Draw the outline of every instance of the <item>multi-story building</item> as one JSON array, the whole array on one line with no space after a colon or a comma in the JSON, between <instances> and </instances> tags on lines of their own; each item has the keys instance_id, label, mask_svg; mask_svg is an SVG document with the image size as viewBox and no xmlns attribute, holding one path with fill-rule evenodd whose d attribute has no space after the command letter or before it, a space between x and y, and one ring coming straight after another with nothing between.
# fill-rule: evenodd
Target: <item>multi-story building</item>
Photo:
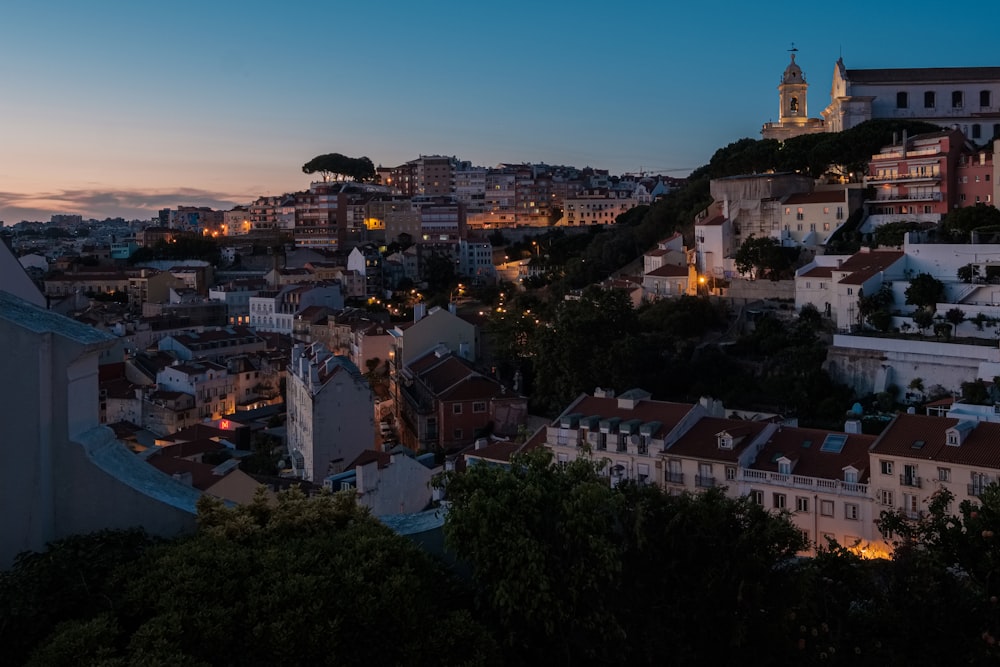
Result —
<instances>
[{"instance_id":1,"label":"multi-story building","mask_svg":"<svg viewBox=\"0 0 1000 667\"><path fill-rule=\"evenodd\" d=\"M975 500L990 483L1000 480L1000 450L995 446L1000 433L1000 423L974 420L911 414L898 414L871 446L870 456L872 464L871 485L876 503L883 509L899 509L912 518L923 516L933 493L944 488L954 496L951 511L957 511L958 503L967 500Z\"/></svg>"},{"instance_id":2,"label":"multi-story building","mask_svg":"<svg viewBox=\"0 0 1000 667\"><path fill-rule=\"evenodd\" d=\"M512 392L498 381L476 371L468 361L456 356L445 346L441 345L399 370L397 383L398 393L395 403L397 426L401 443L414 450L450 451L465 446L488 430L498 436L513 437L527 416L527 399Z\"/></svg>"},{"instance_id":3,"label":"multi-story building","mask_svg":"<svg viewBox=\"0 0 1000 667\"><path fill-rule=\"evenodd\" d=\"M240 279L217 285L209 290L208 298L214 300L222 302L226 305L228 324L249 325L249 300L251 296L255 296L268 287L264 279Z\"/></svg>"},{"instance_id":4,"label":"multi-story building","mask_svg":"<svg viewBox=\"0 0 1000 667\"><path fill-rule=\"evenodd\" d=\"M888 548L875 526L878 512L869 488L870 470L868 451L876 436L860 434L860 421L849 421L845 433L784 426L772 431L753 463L738 470L737 492L774 511L788 510L791 520L807 537L810 543L825 547L831 539L869 557L888 555Z\"/></svg>"},{"instance_id":5,"label":"multi-story building","mask_svg":"<svg viewBox=\"0 0 1000 667\"><path fill-rule=\"evenodd\" d=\"M860 207L864 191L859 188L841 187L819 190L807 193L795 193L787 196L781 201L780 222L780 240L783 245L791 245L817 249L825 245L829 239L847 220L855 209Z\"/></svg>"},{"instance_id":6,"label":"multi-story building","mask_svg":"<svg viewBox=\"0 0 1000 667\"><path fill-rule=\"evenodd\" d=\"M344 305L343 294L338 283L318 283L301 285L288 285L280 290L261 292L249 298L250 326L256 330L291 335L294 329L295 319L297 315L310 306L324 306L334 311L342 309Z\"/></svg>"},{"instance_id":7,"label":"multi-story building","mask_svg":"<svg viewBox=\"0 0 1000 667\"><path fill-rule=\"evenodd\" d=\"M996 136L1000 131L1000 67L972 67L847 69L841 57L835 65L830 104L822 113L828 131L840 132L872 119L903 119L929 122L945 128L958 129L969 139L978 143Z\"/></svg>"},{"instance_id":8,"label":"multi-story building","mask_svg":"<svg viewBox=\"0 0 1000 667\"><path fill-rule=\"evenodd\" d=\"M457 270L458 274L467 277L475 284L494 284L496 280L496 271L493 259L493 248L491 243L487 238L470 238L459 241L458 250L458 261Z\"/></svg>"},{"instance_id":9,"label":"multi-story building","mask_svg":"<svg viewBox=\"0 0 1000 667\"><path fill-rule=\"evenodd\" d=\"M307 347L300 344L294 345L286 383L287 419L287 442L294 476L319 483L329 475L341 472L365 450L373 447L375 442L373 396L369 385L355 365L345 357L332 355L322 343L315 342Z\"/></svg>"},{"instance_id":10,"label":"multi-story building","mask_svg":"<svg viewBox=\"0 0 1000 667\"><path fill-rule=\"evenodd\" d=\"M235 411L236 399L233 380L229 375L227 366L210 361L193 361L179 363L165 368L157 374L157 385L160 390L185 393L194 397L194 408L199 418L217 419Z\"/></svg>"},{"instance_id":11,"label":"multi-story building","mask_svg":"<svg viewBox=\"0 0 1000 667\"><path fill-rule=\"evenodd\" d=\"M981 149L974 153L961 155L956 170L956 179L957 203L959 207L973 206L980 204L995 206L996 202L994 195L995 179L993 143L988 149Z\"/></svg>"},{"instance_id":12,"label":"multi-story building","mask_svg":"<svg viewBox=\"0 0 1000 667\"><path fill-rule=\"evenodd\" d=\"M877 155L872 156L866 183L874 188L876 194L865 202L868 214L863 231L868 231L884 223L902 221L918 221L937 222L951 210L959 205L956 178L958 166L963 157L972 153L971 148L959 130L945 130L939 132L908 137L903 133L901 140L883 148Z\"/></svg>"},{"instance_id":13,"label":"multi-story building","mask_svg":"<svg viewBox=\"0 0 1000 667\"><path fill-rule=\"evenodd\" d=\"M380 516L415 513L428 508L433 498L432 480L434 476L442 470L442 466L435 463L435 456L432 452L417 457L409 450L386 452L368 450L351 463L343 473L327 477L323 482L324 487L332 491L352 491L356 496L358 504L369 509L374 516Z\"/></svg>"},{"instance_id":14,"label":"multi-story building","mask_svg":"<svg viewBox=\"0 0 1000 667\"><path fill-rule=\"evenodd\" d=\"M172 353L176 358L185 361L200 360L198 359L220 362L229 356L264 351L268 344L250 328L243 326L228 326L223 328L207 329L199 332L191 331L176 332L164 336L158 340L157 347L159 351Z\"/></svg>"},{"instance_id":15,"label":"multi-story building","mask_svg":"<svg viewBox=\"0 0 1000 667\"><path fill-rule=\"evenodd\" d=\"M598 188L582 192L571 198L567 198L563 203L564 209L564 215L561 223L569 226L590 225L609 225L614 223L619 216L638 205L637 200L633 197L633 193L602 188Z\"/></svg>"}]
</instances>

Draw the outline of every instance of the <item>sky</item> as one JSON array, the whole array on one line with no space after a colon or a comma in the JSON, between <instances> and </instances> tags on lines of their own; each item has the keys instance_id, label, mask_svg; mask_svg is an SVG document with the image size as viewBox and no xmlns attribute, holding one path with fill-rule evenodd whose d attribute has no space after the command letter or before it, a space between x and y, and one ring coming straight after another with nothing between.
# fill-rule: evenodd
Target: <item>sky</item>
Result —
<instances>
[{"instance_id":1,"label":"sky","mask_svg":"<svg viewBox=\"0 0 1000 667\"><path fill-rule=\"evenodd\" d=\"M716 149L744 137L759 138L762 123L778 119L778 82L794 45L808 84L808 114L816 118L828 103L834 63L842 56L848 68L1000 66L1000 58L986 26L996 25L1000 7L988 3L942 15L942 5L923 1L868 3L853 14L828 4L792 2L653 2L609 3L509 0L501 4L443 0L398 2L174 0L162 3L110 0L90 2L6 0L0 20L0 219L10 225L22 220L49 220L53 213L149 220L159 209L195 204L227 209L262 196L305 190L312 179L300 170L313 156L330 152L369 157L376 165L395 166L423 155L452 155L480 166L532 162L608 169L614 174L643 171L681 176L708 162Z\"/></svg>"}]
</instances>

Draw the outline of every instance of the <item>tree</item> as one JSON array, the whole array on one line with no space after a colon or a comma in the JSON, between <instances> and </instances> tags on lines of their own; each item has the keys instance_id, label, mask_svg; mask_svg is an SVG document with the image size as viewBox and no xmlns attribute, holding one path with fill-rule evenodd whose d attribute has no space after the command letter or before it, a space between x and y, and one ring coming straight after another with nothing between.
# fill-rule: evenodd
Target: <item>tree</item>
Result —
<instances>
[{"instance_id":1,"label":"tree","mask_svg":"<svg viewBox=\"0 0 1000 667\"><path fill-rule=\"evenodd\" d=\"M344 664L482 664L496 661L497 648L486 628L470 616L464 588L412 542L397 535L358 506L351 494L326 494L309 498L297 490L279 493L273 500L262 489L252 503L231 509L205 495L199 503L199 529L195 535L145 548L140 555L117 567L105 581L73 583L72 575L64 579L73 587L92 586L86 595L94 609L84 609L59 626L47 623L32 632L44 635L34 654L35 664L217 664L221 665ZM378 635L392 627L392 642L358 642L358 637ZM83 560L75 562L67 576L94 569ZM12 654L5 632L5 658Z\"/></svg>"},{"instance_id":2,"label":"tree","mask_svg":"<svg viewBox=\"0 0 1000 667\"><path fill-rule=\"evenodd\" d=\"M774 280L778 280L783 272L788 270L791 266L791 262L778 241L770 237L755 237L752 233L741 245L734 256L735 266L740 273L749 274L752 281L758 277L768 277Z\"/></svg>"},{"instance_id":3,"label":"tree","mask_svg":"<svg viewBox=\"0 0 1000 667\"><path fill-rule=\"evenodd\" d=\"M910 284L906 289L904 293L907 304L914 305L923 308L932 308L943 299L944 293L944 284L938 279L927 273L920 273L910 280Z\"/></svg>"},{"instance_id":4,"label":"tree","mask_svg":"<svg viewBox=\"0 0 1000 667\"><path fill-rule=\"evenodd\" d=\"M792 587L781 565L805 545L802 535L785 517L772 515L746 498L730 499L719 488L700 495L671 496L656 486L624 483L613 489L596 464L583 457L564 464L554 463L550 451L536 450L511 462L511 467L473 466L464 474L448 474L442 479L451 505L445 526L446 544L468 562L479 591L477 609L496 624L510 663L614 664L651 664L669 654L676 664L731 664L737 656L772 644L787 631L781 619ZM699 622L706 617L726 620L725 624ZM718 558L721 553L740 553L741 558Z\"/></svg>"},{"instance_id":5,"label":"tree","mask_svg":"<svg viewBox=\"0 0 1000 667\"><path fill-rule=\"evenodd\" d=\"M972 283L974 279L979 278L976 266L970 263L962 266L958 268L957 273L958 279L965 283Z\"/></svg>"},{"instance_id":6,"label":"tree","mask_svg":"<svg viewBox=\"0 0 1000 667\"><path fill-rule=\"evenodd\" d=\"M880 331L886 331L891 325L891 316L890 309L894 300L892 289L888 283L883 283L878 291L870 295L859 294L858 303L859 315L861 319Z\"/></svg>"},{"instance_id":7,"label":"tree","mask_svg":"<svg viewBox=\"0 0 1000 667\"><path fill-rule=\"evenodd\" d=\"M914 312L912 317L915 324L922 333L924 330L933 325L934 321L934 311L932 310L921 308Z\"/></svg>"},{"instance_id":8,"label":"tree","mask_svg":"<svg viewBox=\"0 0 1000 667\"><path fill-rule=\"evenodd\" d=\"M940 224L942 235L952 242L959 243L972 243L972 232L986 230L997 231L1000 227L1000 210L991 205L979 203L973 206L966 206L953 210L943 217Z\"/></svg>"},{"instance_id":9,"label":"tree","mask_svg":"<svg viewBox=\"0 0 1000 667\"><path fill-rule=\"evenodd\" d=\"M307 174L320 173L326 182L331 176L335 176L339 179L367 182L375 179L375 170L374 165L368 157L354 158L348 157L339 153L331 153L318 155L303 165L302 171Z\"/></svg>"},{"instance_id":10,"label":"tree","mask_svg":"<svg viewBox=\"0 0 1000 667\"><path fill-rule=\"evenodd\" d=\"M952 308L945 312L945 319L953 325L957 331L958 326L966 319L965 313L962 309L955 307L957 308Z\"/></svg>"}]
</instances>

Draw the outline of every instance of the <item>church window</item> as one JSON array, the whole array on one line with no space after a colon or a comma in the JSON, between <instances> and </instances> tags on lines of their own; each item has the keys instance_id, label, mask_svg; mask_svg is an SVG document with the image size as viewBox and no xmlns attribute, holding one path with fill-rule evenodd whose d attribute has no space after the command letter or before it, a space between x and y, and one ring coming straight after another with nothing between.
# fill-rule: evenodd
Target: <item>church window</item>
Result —
<instances>
[{"instance_id":1,"label":"church window","mask_svg":"<svg viewBox=\"0 0 1000 667\"><path fill-rule=\"evenodd\" d=\"M925 91L924 96L924 108L934 108L936 104L935 95L935 91Z\"/></svg>"},{"instance_id":2,"label":"church window","mask_svg":"<svg viewBox=\"0 0 1000 667\"><path fill-rule=\"evenodd\" d=\"M904 109L908 107L908 93L904 91L899 91L901 92L897 92L896 101L896 106L900 109Z\"/></svg>"}]
</instances>

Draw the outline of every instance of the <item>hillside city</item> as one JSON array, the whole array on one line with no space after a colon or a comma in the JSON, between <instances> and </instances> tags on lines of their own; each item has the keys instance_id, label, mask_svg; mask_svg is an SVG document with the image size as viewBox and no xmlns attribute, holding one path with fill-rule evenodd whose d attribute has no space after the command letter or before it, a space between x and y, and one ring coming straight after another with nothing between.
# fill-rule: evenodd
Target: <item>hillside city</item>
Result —
<instances>
[{"instance_id":1,"label":"hillside city","mask_svg":"<svg viewBox=\"0 0 1000 667\"><path fill-rule=\"evenodd\" d=\"M908 620L885 615L920 587L912 606L937 618L944 637L915 664L988 664L1000 657L996 530L1000 528L1000 195L994 157L1000 133L1000 68L853 70L837 61L830 103L817 118L808 116L806 79L793 54L778 86L779 120L763 124L760 139L736 139L687 177L515 162L480 168L456 156L422 155L393 168L336 153L304 156L310 187L221 210L178 204L149 220L91 219L65 214L0 226L0 331L8 351L3 440L9 478L0 517L0 589L10 595L36 568L57 583L56 566L23 555L92 533L124 563L143 553L144 573L204 561L199 577L218 576L209 561L252 579L257 571L237 554L251 545L271 566L287 557L274 545L283 540L303 559L335 551L344 568L362 567L361 552L384 568L357 577L379 580L387 615L404 588L413 592L413 612L442 618L432 637L399 636L399 652L385 662L499 663L543 655L560 662L651 662L675 645L678 659L702 665L766 644L774 651L762 664L891 664ZM174 602L145 644L127 644L124 617L96 616L74 629L127 664L147 659L216 662L215 654L180 641L189 601ZM643 584L623 578L603 589L595 570L614 551L616 577L634 567L651 587L699 596L676 579L709 562L728 561L703 584L723 600L718 608L668 605L677 629L659 630ZM233 623L221 605L214 623L234 664L324 664L335 655L296 636L269 657L240 658ZM74 655L74 634L47 634L77 611L22 628L21 659L51 665ZM481 599L434 584L437 565L414 565L405 582L388 583L388 572L430 555L470 562ZM361 542L406 536L406 555L348 550L300 525L307 514ZM678 531L690 554L647 526L736 525L724 540ZM726 626L720 646L681 620L685 612ZM791 562L818 569L777 595ZM153 543L188 535L191 562ZM162 584L136 573L132 603ZM73 546L68 557L105 567L90 546ZM546 544L537 554L503 516ZM337 648L340 661L368 660L347 642ZM907 571L866 570L870 563L911 563ZM480 605L503 632L462 610ZM304 597L311 585L268 576ZM526 582L493 590L484 581ZM628 633L631 649L610 651ZM211 541L225 535L235 551ZM571 605L557 591L575 591Z\"/></svg>"}]
</instances>

